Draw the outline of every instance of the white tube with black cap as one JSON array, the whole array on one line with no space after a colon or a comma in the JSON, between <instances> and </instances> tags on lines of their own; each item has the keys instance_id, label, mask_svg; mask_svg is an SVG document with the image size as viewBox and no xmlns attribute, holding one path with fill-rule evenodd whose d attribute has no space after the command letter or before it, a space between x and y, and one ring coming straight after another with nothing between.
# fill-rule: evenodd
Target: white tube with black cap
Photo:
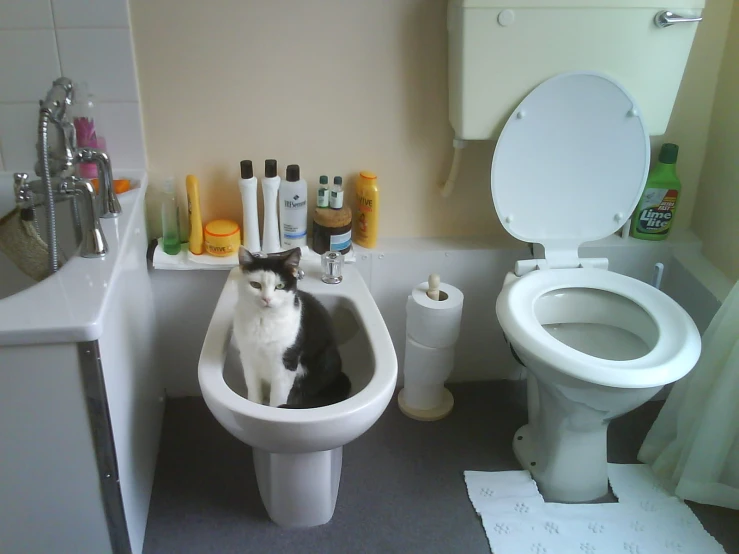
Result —
<instances>
[{"instance_id":1,"label":"white tube with black cap","mask_svg":"<svg viewBox=\"0 0 739 554\"><path fill-rule=\"evenodd\" d=\"M242 228L244 232L243 240L242 244L252 253L256 253L261 251L259 228L257 200L257 178L254 176L252 160L243 160L240 162L241 178L238 182L242 200L243 212L243 217Z\"/></svg>"},{"instance_id":2,"label":"white tube with black cap","mask_svg":"<svg viewBox=\"0 0 739 554\"><path fill-rule=\"evenodd\" d=\"M263 252L268 253L275 253L281 251L280 242L280 235L278 221L278 207L277 203L281 180L277 173L277 161L274 159L269 159L265 161L265 175L262 181L263 197L264 204L263 241Z\"/></svg>"}]
</instances>

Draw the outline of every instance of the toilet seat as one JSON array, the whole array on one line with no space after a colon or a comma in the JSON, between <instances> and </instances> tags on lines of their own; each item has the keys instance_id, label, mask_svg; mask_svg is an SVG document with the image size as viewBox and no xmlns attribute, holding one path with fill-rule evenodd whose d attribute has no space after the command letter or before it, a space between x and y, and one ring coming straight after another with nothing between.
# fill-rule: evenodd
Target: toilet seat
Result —
<instances>
[{"instance_id":1,"label":"toilet seat","mask_svg":"<svg viewBox=\"0 0 739 554\"><path fill-rule=\"evenodd\" d=\"M514 347L556 368L563 373L587 382L618 388L643 388L663 385L677 380L687 374L697 361L700 351L700 338L691 319L683 309L668 296L645 283L620 274L599 269L578 268L536 271L530 273L504 288L497 300L496 309L500 323ZM536 301L547 293L578 288L590 289L612 293L634 303L648 314L657 329L657 343L646 355L636 359L623 361L608 360L586 354L559 341L546 330L535 313Z\"/></svg>"},{"instance_id":2,"label":"toilet seat","mask_svg":"<svg viewBox=\"0 0 739 554\"><path fill-rule=\"evenodd\" d=\"M642 193L649 169L650 143L645 123L635 99L618 83L607 76L591 72L572 72L558 75L538 85L515 109L505 125L495 149L491 170L491 189L495 210L506 231L517 239L544 246L547 267L579 267L577 248L585 242L601 239L617 231L633 212Z\"/></svg>"}]
</instances>

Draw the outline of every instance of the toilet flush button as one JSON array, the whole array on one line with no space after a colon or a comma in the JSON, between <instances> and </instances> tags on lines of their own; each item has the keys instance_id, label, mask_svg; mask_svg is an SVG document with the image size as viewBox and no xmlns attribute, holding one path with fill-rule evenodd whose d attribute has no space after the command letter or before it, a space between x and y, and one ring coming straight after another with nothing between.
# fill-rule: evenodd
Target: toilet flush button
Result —
<instances>
[{"instance_id":1,"label":"toilet flush button","mask_svg":"<svg viewBox=\"0 0 739 554\"><path fill-rule=\"evenodd\" d=\"M498 18L498 23L502 26L509 26L514 23L515 19L515 15L514 11L509 9L505 9L499 13Z\"/></svg>"}]
</instances>

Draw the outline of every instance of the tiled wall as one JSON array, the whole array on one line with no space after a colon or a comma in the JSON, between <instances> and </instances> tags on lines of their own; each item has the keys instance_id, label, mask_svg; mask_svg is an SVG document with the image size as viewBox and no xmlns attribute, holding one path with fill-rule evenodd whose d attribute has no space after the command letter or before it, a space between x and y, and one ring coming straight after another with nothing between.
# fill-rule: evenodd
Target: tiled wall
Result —
<instances>
[{"instance_id":1,"label":"tiled wall","mask_svg":"<svg viewBox=\"0 0 739 554\"><path fill-rule=\"evenodd\" d=\"M98 104L99 129L105 138L114 168L136 169L146 167L140 107L127 0L0 0L0 170L32 172L35 156L36 131L38 118L38 101L43 98L55 79L62 75L78 82L86 81Z\"/></svg>"}]
</instances>

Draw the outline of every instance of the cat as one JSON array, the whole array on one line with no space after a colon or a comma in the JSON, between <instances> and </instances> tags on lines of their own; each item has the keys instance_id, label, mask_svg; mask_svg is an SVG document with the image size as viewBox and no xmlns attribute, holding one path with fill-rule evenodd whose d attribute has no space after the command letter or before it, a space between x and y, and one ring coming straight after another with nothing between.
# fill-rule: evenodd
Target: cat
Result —
<instances>
[{"instance_id":1,"label":"cat","mask_svg":"<svg viewBox=\"0 0 739 554\"><path fill-rule=\"evenodd\" d=\"M266 257L257 257L241 245L239 252L239 263L241 271L238 281L238 296L233 325L233 337L241 359L250 402L264 403L266 399L263 390L266 384L269 388L268 404L273 407L292 408L310 408L324 406L346 400L352 385L343 370L331 318L325 307L313 296L297 288L297 276L301 253L299 248Z\"/></svg>"}]
</instances>

